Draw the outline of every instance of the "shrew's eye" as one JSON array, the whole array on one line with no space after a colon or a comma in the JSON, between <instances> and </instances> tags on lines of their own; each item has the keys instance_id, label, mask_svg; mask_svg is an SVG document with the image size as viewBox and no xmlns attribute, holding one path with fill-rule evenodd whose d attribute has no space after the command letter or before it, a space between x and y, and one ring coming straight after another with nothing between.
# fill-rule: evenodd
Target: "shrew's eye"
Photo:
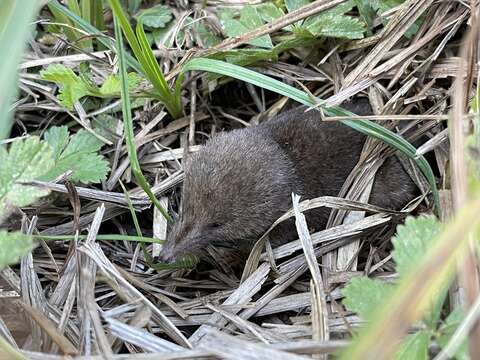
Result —
<instances>
[{"instance_id":1,"label":"shrew's eye","mask_svg":"<svg viewBox=\"0 0 480 360\"><path fill-rule=\"evenodd\" d=\"M220 223L212 222L214 223L210 223L207 227L211 229L215 229L221 227L221 224Z\"/></svg>"}]
</instances>

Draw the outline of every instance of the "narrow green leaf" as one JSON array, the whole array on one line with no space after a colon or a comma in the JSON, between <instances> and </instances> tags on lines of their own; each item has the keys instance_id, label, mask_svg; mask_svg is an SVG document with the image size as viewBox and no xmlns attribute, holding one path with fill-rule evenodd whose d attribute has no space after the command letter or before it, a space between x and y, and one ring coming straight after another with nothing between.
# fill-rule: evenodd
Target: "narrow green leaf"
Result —
<instances>
[{"instance_id":1,"label":"narrow green leaf","mask_svg":"<svg viewBox=\"0 0 480 360\"><path fill-rule=\"evenodd\" d=\"M176 118L182 115L182 110L181 106L175 106L180 102L174 96L168 85L157 61L151 49L142 26L141 22L137 23L136 34L135 34L118 0L108 0L115 16L135 56L141 65L142 72L152 84L156 91L156 95L166 107L172 117Z\"/></svg>"},{"instance_id":2,"label":"narrow green leaf","mask_svg":"<svg viewBox=\"0 0 480 360\"><path fill-rule=\"evenodd\" d=\"M18 90L16 83L17 79L17 69L28 37L32 29L30 25L39 9L40 2L36 0L2 0L0 3L0 53L3 54L0 69L0 77L1 81L0 92L0 140L9 136L12 123L11 119L10 106L16 95Z\"/></svg>"},{"instance_id":3,"label":"narrow green leaf","mask_svg":"<svg viewBox=\"0 0 480 360\"><path fill-rule=\"evenodd\" d=\"M152 202L169 222L173 221L169 214L167 212L162 206L151 190L141 170L137 155L134 137L133 122L131 115L131 108L128 89L128 83L125 59L125 52L123 47L122 30L120 26L120 22L116 19L114 19L115 36L117 41L117 53L119 57L119 65L121 84L122 111L125 131L126 143L128 154L134 176L148 196Z\"/></svg>"},{"instance_id":4,"label":"narrow green leaf","mask_svg":"<svg viewBox=\"0 0 480 360\"><path fill-rule=\"evenodd\" d=\"M96 36L97 40L110 50L115 51L115 45L111 38L106 36L100 31L91 24L87 22L67 8L63 6L56 0L50 0L49 7L54 9L68 18L80 28L92 36ZM129 66L139 73L142 73L142 70L139 64L133 57L127 54L125 56Z\"/></svg>"}]
</instances>

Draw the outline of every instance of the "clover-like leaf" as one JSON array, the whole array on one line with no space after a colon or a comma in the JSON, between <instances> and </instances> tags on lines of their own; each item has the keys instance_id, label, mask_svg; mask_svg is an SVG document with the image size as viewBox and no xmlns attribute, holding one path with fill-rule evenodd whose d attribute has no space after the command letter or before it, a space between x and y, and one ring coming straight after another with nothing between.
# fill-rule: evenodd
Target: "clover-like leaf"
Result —
<instances>
[{"instance_id":1,"label":"clover-like leaf","mask_svg":"<svg viewBox=\"0 0 480 360\"><path fill-rule=\"evenodd\" d=\"M7 215L12 207L19 207L26 206L31 204L41 197L49 194L49 190L22 184L39 178L53 168L54 162L52 150L51 146L46 142L40 140L37 136L33 136L26 139L15 140L11 145L9 151L0 147L0 221Z\"/></svg>"},{"instance_id":2,"label":"clover-like leaf","mask_svg":"<svg viewBox=\"0 0 480 360\"><path fill-rule=\"evenodd\" d=\"M17 263L22 257L30 252L33 248L33 240L31 236L22 233L18 231L12 232L8 232L5 230L0 230L0 270L7 266L13 264Z\"/></svg>"}]
</instances>

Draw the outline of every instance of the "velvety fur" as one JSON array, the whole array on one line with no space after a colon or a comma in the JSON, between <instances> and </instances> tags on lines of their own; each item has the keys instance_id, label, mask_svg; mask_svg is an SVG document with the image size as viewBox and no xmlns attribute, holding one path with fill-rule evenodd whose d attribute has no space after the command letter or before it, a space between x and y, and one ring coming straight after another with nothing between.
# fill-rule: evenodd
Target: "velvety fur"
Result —
<instances>
[{"instance_id":1,"label":"velvety fur","mask_svg":"<svg viewBox=\"0 0 480 360\"><path fill-rule=\"evenodd\" d=\"M257 126L223 133L212 139L199 151L188 158L184 165L185 173L182 208L180 218L171 230L161 254L161 261L172 262L187 254L193 254L202 257L208 244L232 247L244 253L248 252L253 244L271 225L274 221L291 207L291 192L302 195L302 199L309 199L325 195L336 196L350 172L357 163L365 140L365 136L337 122L322 122L315 111L304 112L305 108L295 108ZM411 180L394 156L386 161L377 174L370 202L383 207L398 209L413 197L415 188ZM290 222L280 227L270 235L274 245L295 239L295 226ZM330 209L318 209L306 213L309 226L319 230L325 226ZM349 108L360 115L368 112L368 105L360 102Z\"/></svg>"}]
</instances>

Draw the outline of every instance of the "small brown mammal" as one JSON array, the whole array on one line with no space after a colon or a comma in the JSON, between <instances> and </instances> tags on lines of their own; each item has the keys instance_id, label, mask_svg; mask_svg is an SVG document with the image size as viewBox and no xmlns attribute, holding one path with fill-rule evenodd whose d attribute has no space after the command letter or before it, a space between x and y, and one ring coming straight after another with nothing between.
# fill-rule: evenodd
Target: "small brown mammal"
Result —
<instances>
[{"instance_id":1,"label":"small brown mammal","mask_svg":"<svg viewBox=\"0 0 480 360\"><path fill-rule=\"evenodd\" d=\"M357 164L366 136L338 122L322 122L315 111L305 112L305 108L295 108L257 126L224 133L208 141L200 151L191 155L184 163L185 177L183 192L182 210L179 219L171 230L160 256L162 261L170 263L178 260L187 254L203 257L208 244L233 248L240 253L247 254L257 239L271 226L274 221L291 207L291 193L300 194L304 200L326 195L337 196L350 171ZM415 186L396 158L392 157L386 161L377 174L369 203L392 209L399 209L414 197ZM296 234L294 224L290 222L279 227L269 236L273 246L295 239ZM329 209L320 208L306 213L308 223L311 228L322 229L328 220ZM355 102L349 109L358 114L368 113L368 103Z\"/></svg>"}]
</instances>

